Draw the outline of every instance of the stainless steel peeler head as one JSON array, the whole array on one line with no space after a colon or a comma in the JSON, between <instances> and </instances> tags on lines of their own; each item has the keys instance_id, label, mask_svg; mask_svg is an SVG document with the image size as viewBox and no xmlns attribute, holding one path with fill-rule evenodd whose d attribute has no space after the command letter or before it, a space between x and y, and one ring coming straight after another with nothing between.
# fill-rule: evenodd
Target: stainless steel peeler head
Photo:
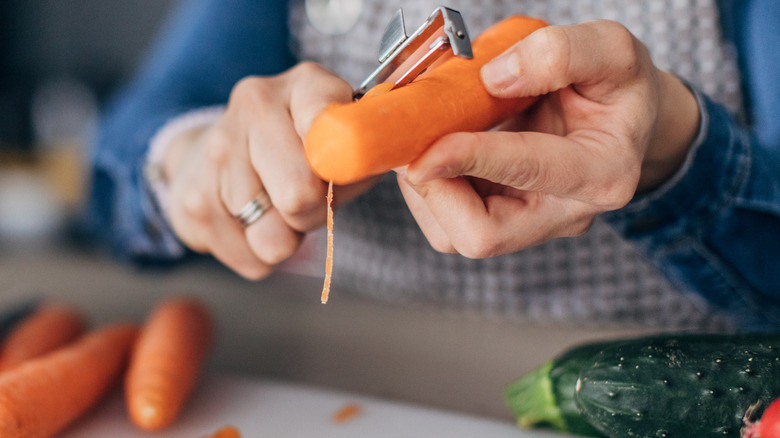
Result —
<instances>
[{"instance_id":1,"label":"stainless steel peeler head","mask_svg":"<svg viewBox=\"0 0 780 438\"><path fill-rule=\"evenodd\" d=\"M368 90L381 83L390 82L394 84L393 89L409 83L422 73L437 59L449 50L457 56L469 59L473 57L470 39L461 15L458 11L443 6L435 9L423 25L410 36L407 36L402 10L398 10L386 28L381 40L378 59L380 63L379 67L370 74L353 93L355 99L361 98Z\"/></svg>"}]
</instances>

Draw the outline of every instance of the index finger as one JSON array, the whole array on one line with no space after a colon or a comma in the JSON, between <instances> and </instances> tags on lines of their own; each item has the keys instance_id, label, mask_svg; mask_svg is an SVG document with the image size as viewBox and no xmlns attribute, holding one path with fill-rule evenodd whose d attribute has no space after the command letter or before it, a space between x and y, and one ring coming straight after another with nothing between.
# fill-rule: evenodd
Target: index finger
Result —
<instances>
[{"instance_id":1,"label":"index finger","mask_svg":"<svg viewBox=\"0 0 780 438\"><path fill-rule=\"evenodd\" d=\"M481 72L483 82L490 93L500 97L514 97L537 96L556 91L571 85L606 85L601 94L613 88L618 84L638 74L642 74L641 65L648 65L649 55L646 48L623 26L615 22L600 20L576 25L562 26L549 26L536 31L484 66Z\"/></svg>"},{"instance_id":2,"label":"index finger","mask_svg":"<svg viewBox=\"0 0 780 438\"><path fill-rule=\"evenodd\" d=\"M434 143L423 155L409 165L406 178L413 184L419 185L442 179L449 179L464 175L476 177L520 190L543 193L610 208L622 207L633 195L631 180L637 176L636 169L630 169L630 160L623 160L617 165L604 158L605 154L613 155L612 160L618 160L621 155L614 153L613 140L604 133L590 132L586 135L574 134L565 137L537 132L483 132L479 133L458 133L447 136Z\"/></svg>"}]
</instances>

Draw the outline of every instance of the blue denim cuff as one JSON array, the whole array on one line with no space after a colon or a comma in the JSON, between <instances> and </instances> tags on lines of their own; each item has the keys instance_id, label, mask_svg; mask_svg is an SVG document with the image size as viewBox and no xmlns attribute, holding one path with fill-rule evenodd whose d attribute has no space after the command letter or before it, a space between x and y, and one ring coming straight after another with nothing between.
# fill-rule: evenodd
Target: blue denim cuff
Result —
<instances>
[{"instance_id":1,"label":"blue denim cuff","mask_svg":"<svg viewBox=\"0 0 780 438\"><path fill-rule=\"evenodd\" d=\"M736 127L732 117L725 109L711 101L697 90L693 90L701 114L699 131L684 163L671 179L655 190L638 196L621 209L606 213L602 216L616 229L628 238L637 240L639 244L673 245L710 221L745 187L749 171L749 141L735 138L746 134Z\"/></svg>"},{"instance_id":2,"label":"blue denim cuff","mask_svg":"<svg viewBox=\"0 0 780 438\"><path fill-rule=\"evenodd\" d=\"M638 196L622 209L604 214L604 219L626 238L634 242L639 248L681 291L706 300L707 305L730 314L737 329L751 331L776 327L780 322L765 294L758 290L766 286L767 278L754 276L755 266L745 266L744 260L735 260L736 249L743 245L758 245L754 251L766 251L759 241L742 242L745 236L735 217L736 207L742 205L751 175L752 143L749 133L738 125L730 113L698 92L694 92L699 106L701 117L700 130L683 166L668 182L654 191ZM716 234L721 230L727 230L725 235Z\"/></svg>"}]
</instances>

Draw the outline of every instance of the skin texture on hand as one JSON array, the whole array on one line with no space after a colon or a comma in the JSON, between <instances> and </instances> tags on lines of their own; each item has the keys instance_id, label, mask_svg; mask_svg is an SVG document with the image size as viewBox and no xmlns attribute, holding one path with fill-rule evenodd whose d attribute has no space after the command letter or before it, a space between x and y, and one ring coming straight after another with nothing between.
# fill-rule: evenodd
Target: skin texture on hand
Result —
<instances>
[{"instance_id":1,"label":"skin texture on hand","mask_svg":"<svg viewBox=\"0 0 780 438\"><path fill-rule=\"evenodd\" d=\"M481 258L512 252L558 237L574 236L585 232L598 214L623 207L639 191L649 190L663 183L680 167L699 126L698 107L692 94L676 77L656 69L644 45L619 23L599 21L570 26L552 26L540 29L485 66L482 71L484 86L496 97L542 96L532 108L490 132L452 134L439 140L405 169L398 169L399 184L412 213L431 244L441 252L458 252L468 257Z\"/></svg>"},{"instance_id":2,"label":"skin texture on hand","mask_svg":"<svg viewBox=\"0 0 780 438\"><path fill-rule=\"evenodd\" d=\"M211 254L227 266L246 278L259 279L269 274L274 266L295 254L306 232L325 225L327 182L323 182L311 171L305 158L302 141L314 117L327 105L351 101L352 92L350 85L318 65L303 63L278 76L245 78L234 87L224 114L213 125L185 132L174 139L166 151L162 165L170 189L168 214L172 228L182 242L194 251ZM235 219L235 215L262 190L267 191L273 206L255 223L245 228ZM373 181L337 188L335 196L338 202L345 202L368 188Z\"/></svg>"}]
</instances>

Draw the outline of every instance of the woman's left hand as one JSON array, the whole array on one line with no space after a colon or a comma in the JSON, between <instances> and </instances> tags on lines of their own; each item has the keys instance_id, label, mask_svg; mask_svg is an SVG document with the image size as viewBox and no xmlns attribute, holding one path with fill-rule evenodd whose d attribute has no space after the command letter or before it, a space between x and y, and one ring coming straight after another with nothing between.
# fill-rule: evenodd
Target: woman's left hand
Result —
<instances>
[{"instance_id":1,"label":"woman's left hand","mask_svg":"<svg viewBox=\"0 0 780 438\"><path fill-rule=\"evenodd\" d=\"M540 96L535 106L491 132L451 134L439 140L405 169L399 169L399 184L410 209L433 248L443 252L457 252L471 258L482 258L516 251L554 238L578 235L586 231L599 213L621 208L639 191L651 190L664 182L679 169L699 127L698 107L693 95L676 77L656 69L644 45L622 26L614 22L600 21L570 26L552 26L540 29L485 66L482 71L483 82L491 94L501 98Z\"/></svg>"}]
</instances>

